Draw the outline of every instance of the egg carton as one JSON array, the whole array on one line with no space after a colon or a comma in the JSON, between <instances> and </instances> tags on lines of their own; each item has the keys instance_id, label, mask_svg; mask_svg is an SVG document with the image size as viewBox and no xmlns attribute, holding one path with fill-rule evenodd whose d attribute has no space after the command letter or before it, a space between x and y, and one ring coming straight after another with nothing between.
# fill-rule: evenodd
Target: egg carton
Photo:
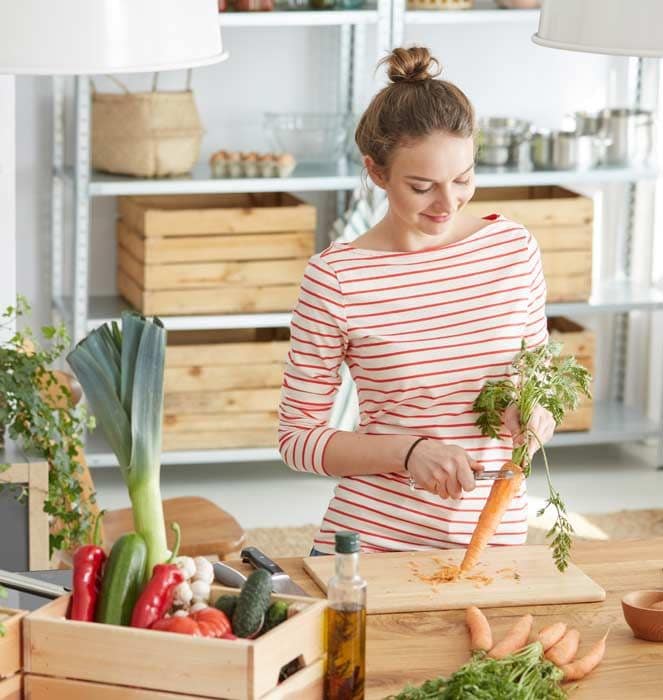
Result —
<instances>
[{"instance_id":1,"label":"egg carton","mask_svg":"<svg viewBox=\"0 0 663 700\"><path fill-rule=\"evenodd\" d=\"M295 157L288 153L229 152L221 150L212 154L210 161L212 176L216 178L247 178L270 177L288 177L293 171L296 165Z\"/></svg>"}]
</instances>

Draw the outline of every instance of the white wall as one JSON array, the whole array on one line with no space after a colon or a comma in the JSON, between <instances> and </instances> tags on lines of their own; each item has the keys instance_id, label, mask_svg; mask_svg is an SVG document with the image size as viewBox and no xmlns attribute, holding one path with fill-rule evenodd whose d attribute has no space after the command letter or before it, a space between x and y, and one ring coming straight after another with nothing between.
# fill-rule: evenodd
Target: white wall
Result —
<instances>
[{"instance_id":1,"label":"white wall","mask_svg":"<svg viewBox=\"0 0 663 700\"><path fill-rule=\"evenodd\" d=\"M406 42L428 45L444 66L443 77L457 82L475 104L480 115L512 115L531 119L537 126L560 127L567 113L625 104L629 94L623 90L626 60L542 49L531 44L529 37L536 27L506 26L499 27L450 25L446 27L418 27L407 30ZM232 57L223 64L195 71L193 84L206 130L202 159L218 148L258 150L268 147L260 122L263 111L333 110L337 100L335 28L251 29L225 29L223 39ZM18 290L29 297L35 306L34 326L49 320L49 288L46 255L48 248L48 200L50 193L50 80L20 78L17 82L17 228ZM92 206L91 267L91 291L97 294L114 293L115 253L113 199L99 198ZM618 221L623 187L611 187L611 198L615 203L598 242L604 254L598 263L602 274L610 273L616 262L610 256L614 224ZM246 479L245 499L237 495L236 515L256 512L247 505L256 489L250 483L251 475L264 473L265 466L242 465L232 469L234 484ZM377 86L372 80L376 51L374 31L368 30L364 88L359 102L365 104ZM307 199L324 205L320 213L322 232L333 216L334 195L306 195ZM196 467L167 469L163 479L195 480ZM148 88L149 76L130 76L125 79L133 90ZM183 84L184 74L163 75L162 87L174 88ZM599 394L605 390L609 353L598 362L603 374L599 382ZM318 502L323 502L331 484L317 487ZM279 465L270 465L274 470L291 484L293 475L285 473ZM102 78L96 81L99 90L115 89ZM600 331L607 324L596 320L589 322ZM221 467L217 478L224 479ZM302 516L302 522L315 518Z\"/></svg>"}]
</instances>

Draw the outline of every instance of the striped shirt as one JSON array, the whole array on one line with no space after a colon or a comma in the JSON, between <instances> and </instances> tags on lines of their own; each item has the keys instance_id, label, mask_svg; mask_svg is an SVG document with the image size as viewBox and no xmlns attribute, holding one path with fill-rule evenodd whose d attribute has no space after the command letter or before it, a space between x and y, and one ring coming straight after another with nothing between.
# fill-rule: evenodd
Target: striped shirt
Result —
<instances>
[{"instance_id":1,"label":"striped shirt","mask_svg":"<svg viewBox=\"0 0 663 700\"><path fill-rule=\"evenodd\" d=\"M352 244L336 242L309 260L291 323L291 345L284 373L279 412L279 443L282 459L294 470L325 474L325 447L336 430L326 424L340 383L340 364L345 361L357 387L360 419L357 432L373 435L402 434L427 437L460 446L488 471L497 469L511 456L512 440L505 430L499 440L484 437L475 425L474 400L486 380L507 378L511 362L524 337L530 349L548 341L545 307L546 289L537 242L525 228L500 216L491 215L483 228L457 243L416 252L393 252L356 248ZM420 488L412 493L402 472L340 478L314 542L316 550L334 552L334 533L340 529L360 532L363 551L410 550L467 546L491 486L481 483L457 500L441 498ZM490 542L491 546L524 544L527 532L527 497L524 483Z\"/></svg>"}]
</instances>

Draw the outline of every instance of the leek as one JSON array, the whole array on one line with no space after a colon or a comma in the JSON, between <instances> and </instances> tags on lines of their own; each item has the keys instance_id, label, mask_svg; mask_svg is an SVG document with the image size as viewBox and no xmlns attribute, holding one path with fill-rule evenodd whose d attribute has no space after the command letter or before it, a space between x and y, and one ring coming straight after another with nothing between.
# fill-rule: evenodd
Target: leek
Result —
<instances>
[{"instance_id":1,"label":"leek","mask_svg":"<svg viewBox=\"0 0 663 700\"><path fill-rule=\"evenodd\" d=\"M146 572L148 579L155 565L164 562L169 556L167 544L163 508L160 491L160 463L162 439L163 396L166 332L161 321L155 317L151 320L132 312L124 312L121 319L121 330L116 322L105 324L94 330L73 349L67 358L82 387L93 413L116 457L131 500L135 531L142 536L147 544L148 554Z\"/></svg>"}]
</instances>

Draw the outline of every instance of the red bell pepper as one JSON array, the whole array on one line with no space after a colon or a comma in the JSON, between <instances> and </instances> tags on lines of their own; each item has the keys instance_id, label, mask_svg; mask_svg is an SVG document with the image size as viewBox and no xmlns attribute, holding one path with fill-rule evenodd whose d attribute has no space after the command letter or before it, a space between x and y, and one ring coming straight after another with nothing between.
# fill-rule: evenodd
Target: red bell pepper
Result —
<instances>
[{"instance_id":1,"label":"red bell pepper","mask_svg":"<svg viewBox=\"0 0 663 700\"><path fill-rule=\"evenodd\" d=\"M131 627L148 628L166 615L173 603L175 588L185 580L184 574L175 564L171 563L177 554L180 545L181 535L179 527L175 522L171 525L176 534L176 543L168 562L156 565L153 570L152 576L137 600L132 613Z\"/></svg>"},{"instance_id":2,"label":"red bell pepper","mask_svg":"<svg viewBox=\"0 0 663 700\"><path fill-rule=\"evenodd\" d=\"M93 621L95 616L95 608L101 585L102 569L107 557L105 552L100 545L100 533L101 519L105 511L101 511L97 517L91 543L77 548L73 557L73 586L70 619L80 621Z\"/></svg>"}]
</instances>

